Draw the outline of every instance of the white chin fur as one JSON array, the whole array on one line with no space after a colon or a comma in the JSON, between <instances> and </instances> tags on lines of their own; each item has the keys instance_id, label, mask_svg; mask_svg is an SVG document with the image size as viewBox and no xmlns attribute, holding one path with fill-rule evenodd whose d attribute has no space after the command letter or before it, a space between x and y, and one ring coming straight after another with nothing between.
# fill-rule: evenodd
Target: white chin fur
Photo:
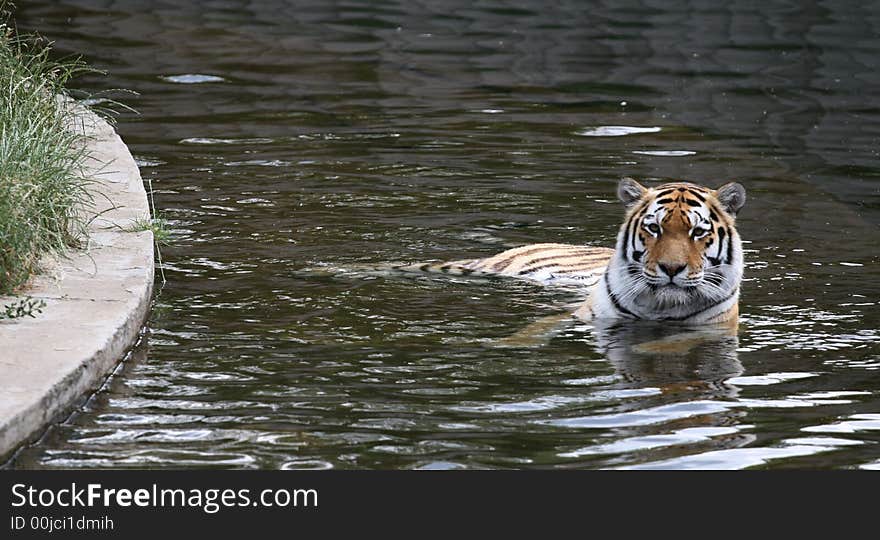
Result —
<instances>
[{"instance_id":1,"label":"white chin fur","mask_svg":"<svg viewBox=\"0 0 880 540\"><path fill-rule=\"evenodd\" d=\"M657 288L651 291L655 305L659 308L671 307L686 304L693 301L695 291L692 289L685 289L675 285L665 285Z\"/></svg>"}]
</instances>

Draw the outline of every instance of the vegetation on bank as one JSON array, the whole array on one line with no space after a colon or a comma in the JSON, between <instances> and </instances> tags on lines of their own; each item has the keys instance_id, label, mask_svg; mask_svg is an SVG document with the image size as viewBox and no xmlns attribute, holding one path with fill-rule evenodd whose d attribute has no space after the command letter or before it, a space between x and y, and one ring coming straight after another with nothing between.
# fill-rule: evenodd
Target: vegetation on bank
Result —
<instances>
[{"instance_id":1,"label":"vegetation on bank","mask_svg":"<svg viewBox=\"0 0 880 540\"><path fill-rule=\"evenodd\" d=\"M0 320L5 319L13 319L27 317L36 317L37 314L41 313L46 304L44 300L28 297L24 298L20 298L10 303L3 305L0 311Z\"/></svg>"},{"instance_id":2,"label":"vegetation on bank","mask_svg":"<svg viewBox=\"0 0 880 540\"><path fill-rule=\"evenodd\" d=\"M69 130L73 113L58 96L67 96L65 86L71 78L87 70L80 60L56 61L50 58L50 45L36 37L16 35L9 22L8 13L2 13L0 21L0 295L12 293L25 284L36 268L42 256L48 253L62 253L81 239L87 227L85 209L92 203L87 189L89 181L83 174L83 163L87 156L82 135Z\"/></svg>"}]
</instances>

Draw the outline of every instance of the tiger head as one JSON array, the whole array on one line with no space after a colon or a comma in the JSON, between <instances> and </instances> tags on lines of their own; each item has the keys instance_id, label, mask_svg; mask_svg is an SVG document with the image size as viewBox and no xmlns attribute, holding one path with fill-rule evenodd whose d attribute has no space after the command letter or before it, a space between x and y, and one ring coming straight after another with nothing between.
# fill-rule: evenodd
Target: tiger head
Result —
<instances>
[{"instance_id":1,"label":"tiger head","mask_svg":"<svg viewBox=\"0 0 880 540\"><path fill-rule=\"evenodd\" d=\"M738 292L743 267L741 243L735 227L735 217L746 201L745 189L740 183L729 183L715 190L689 183L671 183L648 189L631 178L623 178L618 187L618 196L628 209L627 217L619 232L615 257L612 266L617 270L614 279L617 299L630 305L633 311L655 311L659 318L687 313L692 307L723 300Z\"/></svg>"}]
</instances>

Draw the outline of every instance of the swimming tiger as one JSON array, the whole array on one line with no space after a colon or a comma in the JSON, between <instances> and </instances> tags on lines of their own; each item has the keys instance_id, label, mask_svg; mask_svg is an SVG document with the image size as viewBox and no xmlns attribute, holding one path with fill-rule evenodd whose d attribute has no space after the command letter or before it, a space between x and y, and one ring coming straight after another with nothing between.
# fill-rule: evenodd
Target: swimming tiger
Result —
<instances>
[{"instance_id":1,"label":"swimming tiger","mask_svg":"<svg viewBox=\"0 0 880 540\"><path fill-rule=\"evenodd\" d=\"M733 182L714 190L687 182L669 183L649 188L630 178L623 178L618 185L617 194L627 209L626 218L620 228L615 249L552 243L525 245L486 258L407 266L403 269L439 272L461 275L499 275L540 281L544 283L578 284L590 288L590 295L573 313L580 320L604 319L625 319L681 322L685 324L736 324L738 317L738 300L743 268L742 245L735 226L736 215L746 202L746 192L741 184Z\"/></svg>"}]
</instances>

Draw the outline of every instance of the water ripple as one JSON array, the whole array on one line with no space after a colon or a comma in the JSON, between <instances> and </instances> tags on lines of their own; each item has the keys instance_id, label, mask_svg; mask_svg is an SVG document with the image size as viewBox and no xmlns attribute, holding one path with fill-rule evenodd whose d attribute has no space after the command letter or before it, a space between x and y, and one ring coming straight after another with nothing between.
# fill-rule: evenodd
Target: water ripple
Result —
<instances>
[{"instance_id":1,"label":"water ripple","mask_svg":"<svg viewBox=\"0 0 880 540\"><path fill-rule=\"evenodd\" d=\"M677 403L639 410L610 414L539 421L537 423L561 427L578 428L596 428L629 427L663 423L695 416L716 414L730 409L731 404L711 401L694 401L683 403Z\"/></svg>"},{"instance_id":2,"label":"water ripple","mask_svg":"<svg viewBox=\"0 0 880 540\"><path fill-rule=\"evenodd\" d=\"M593 128L588 128L575 132L576 135L592 137L616 137L636 134L657 133L663 130L659 127L608 126L600 126Z\"/></svg>"},{"instance_id":3,"label":"water ripple","mask_svg":"<svg viewBox=\"0 0 880 540\"><path fill-rule=\"evenodd\" d=\"M880 430L880 414L855 414L833 423L806 427L802 428L803 432L832 433L858 433L864 431Z\"/></svg>"},{"instance_id":4,"label":"water ripple","mask_svg":"<svg viewBox=\"0 0 880 540\"><path fill-rule=\"evenodd\" d=\"M225 78L213 75L197 74L182 74L180 75L172 75L159 77L164 81L181 84L196 84L220 82L225 82Z\"/></svg>"},{"instance_id":5,"label":"water ripple","mask_svg":"<svg viewBox=\"0 0 880 540\"><path fill-rule=\"evenodd\" d=\"M708 441L713 438L738 433L741 429L737 427L695 427L680 429L668 434L660 434L626 438L615 441L611 443L589 446L557 454L562 458L576 458L589 455L612 454L617 454L637 452L658 448L679 445L691 444Z\"/></svg>"},{"instance_id":6,"label":"water ripple","mask_svg":"<svg viewBox=\"0 0 880 540\"><path fill-rule=\"evenodd\" d=\"M663 470L667 469L684 470L704 469L719 470L742 469L764 465L774 460L787 459L812 455L833 450L837 447L833 445L825 446L810 444L779 447L751 448L739 448L710 451L695 455L684 456L667 460L620 467L627 470Z\"/></svg>"}]
</instances>

